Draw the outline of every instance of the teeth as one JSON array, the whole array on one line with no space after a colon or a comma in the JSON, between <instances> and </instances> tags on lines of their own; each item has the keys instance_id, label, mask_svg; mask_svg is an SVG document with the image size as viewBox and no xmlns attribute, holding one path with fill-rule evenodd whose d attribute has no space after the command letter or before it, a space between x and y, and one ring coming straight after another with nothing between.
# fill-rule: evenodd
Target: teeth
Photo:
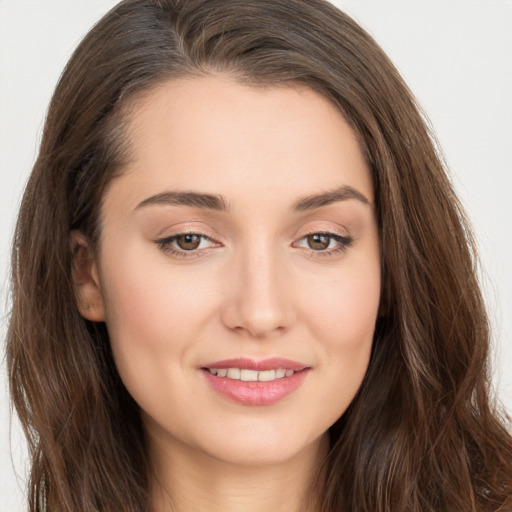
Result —
<instances>
[{"instance_id":1,"label":"teeth","mask_svg":"<svg viewBox=\"0 0 512 512\"><path fill-rule=\"evenodd\" d=\"M268 382L266 381L271 381L276 379L276 371L274 370L269 370L267 371L260 371L258 376L258 380L261 381Z\"/></svg>"},{"instance_id":2,"label":"teeth","mask_svg":"<svg viewBox=\"0 0 512 512\"><path fill-rule=\"evenodd\" d=\"M229 368L227 371L227 377L231 379L239 380L241 375L241 370L237 368Z\"/></svg>"},{"instance_id":3,"label":"teeth","mask_svg":"<svg viewBox=\"0 0 512 512\"><path fill-rule=\"evenodd\" d=\"M225 377L236 380L240 380L246 382L254 382L258 381L263 382L269 382L274 380L292 376L295 372L291 369L287 370L281 368L274 370L269 370L259 371L247 369L232 368L224 369L209 368L210 374L221 377Z\"/></svg>"},{"instance_id":4,"label":"teeth","mask_svg":"<svg viewBox=\"0 0 512 512\"><path fill-rule=\"evenodd\" d=\"M258 381L258 376L259 372L254 370L246 369L242 369L240 373L240 380L248 382L251 382Z\"/></svg>"}]
</instances>

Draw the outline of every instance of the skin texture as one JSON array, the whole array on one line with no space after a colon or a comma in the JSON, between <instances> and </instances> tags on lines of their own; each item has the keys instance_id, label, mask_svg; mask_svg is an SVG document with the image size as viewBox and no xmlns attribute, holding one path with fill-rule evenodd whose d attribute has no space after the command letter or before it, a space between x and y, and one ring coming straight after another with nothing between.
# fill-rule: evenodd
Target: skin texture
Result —
<instances>
[{"instance_id":1,"label":"skin texture","mask_svg":"<svg viewBox=\"0 0 512 512\"><path fill-rule=\"evenodd\" d=\"M337 109L319 94L299 85L255 89L221 74L173 81L160 85L137 102L129 125L132 158L124 173L110 184L103 201L101 245L96 255L88 252L86 239L79 233L73 234L84 255L74 277L83 317L106 322L118 371L127 389L141 407L154 474L154 511L170 510L166 495L172 495L178 510L299 510L304 491L328 447L326 430L343 414L358 390L367 369L380 296L379 238L373 203L372 180L354 134ZM259 360L275 357L289 358L310 368L300 388L274 404L257 406L237 403L214 391L205 380L203 366L210 362L241 357ZM148 198L171 191L204 193L224 196L228 211L160 203L140 204ZM368 201L349 198L304 211L292 209L298 199L350 186ZM205 235L197 249L186 252L175 239L159 245L158 241L183 232ZM326 250L311 246L311 233L331 233L351 240L345 247L329 236Z\"/></svg>"}]
</instances>

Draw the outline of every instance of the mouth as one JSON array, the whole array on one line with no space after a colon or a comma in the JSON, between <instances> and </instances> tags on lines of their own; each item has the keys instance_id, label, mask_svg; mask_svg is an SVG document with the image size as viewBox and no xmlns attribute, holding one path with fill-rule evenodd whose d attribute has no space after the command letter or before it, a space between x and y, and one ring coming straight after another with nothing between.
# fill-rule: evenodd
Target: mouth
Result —
<instances>
[{"instance_id":1,"label":"mouth","mask_svg":"<svg viewBox=\"0 0 512 512\"><path fill-rule=\"evenodd\" d=\"M243 368L203 368L211 373L212 375L225 378L247 382L270 382L287 377L291 377L295 372L294 370L281 368L266 370L261 370L261 371Z\"/></svg>"},{"instance_id":2,"label":"mouth","mask_svg":"<svg viewBox=\"0 0 512 512\"><path fill-rule=\"evenodd\" d=\"M233 401L247 405L265 405L274 403L289 395L299 388L311 368L303 364L288 360L278 358L256 361L242 358L215 362L200 368L204 373L206 380L213 390Z\"/></svg>"}]
</instances>

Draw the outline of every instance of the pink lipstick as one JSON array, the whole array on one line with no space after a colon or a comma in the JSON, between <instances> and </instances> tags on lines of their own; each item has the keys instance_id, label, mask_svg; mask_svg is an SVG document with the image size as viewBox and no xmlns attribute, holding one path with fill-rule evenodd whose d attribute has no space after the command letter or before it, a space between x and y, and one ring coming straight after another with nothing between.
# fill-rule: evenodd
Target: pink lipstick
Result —
<instances>
[{"instance_id":1,"label":"pink lipstick","mask_svg":"<svg viewBox=\"0 0 512 512\"><path fill-rule=\"evenodd\" d=\"M259 361L243 358L238 358L213 362L206 365L201 368L207 382L215 391L233 401L248 405L267 405L277 402L292 393L301 385L309 371L310 367L298 362L280 358L273 358Z\"/></svg>"}]
</instances>

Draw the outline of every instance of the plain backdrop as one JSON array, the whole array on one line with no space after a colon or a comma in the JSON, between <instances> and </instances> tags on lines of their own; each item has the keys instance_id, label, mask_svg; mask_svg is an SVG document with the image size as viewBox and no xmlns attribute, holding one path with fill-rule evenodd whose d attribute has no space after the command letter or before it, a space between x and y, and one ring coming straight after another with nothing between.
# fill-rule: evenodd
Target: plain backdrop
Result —
<instances>
[{"instance_id":1,"label":"plain backdrop","mask_svg":"<svg viewBox=\"0 0 512 512\"><path fill-rule=\"evenodd\" d=\"M390 56L410 86L432 122L452 173L452 178L474 225L482 257L482 280L492 320L494 337L493 373L498 394L510 413L512 409L512 66L512 2L508 0L339 0L334 2L361 23L376 39ZM5 336L8 301L7 273L10 244L17 209L25 182L35 158L45 113L52 91L68 57L81 38L97 19L118 1L111 0L0 0L0 327L2 342ZM24 442L16 419L10 417L4 359L0 364L0 512L20 512L26 509L23 496L26 463Z\"/></svg>"}]
</instances>

